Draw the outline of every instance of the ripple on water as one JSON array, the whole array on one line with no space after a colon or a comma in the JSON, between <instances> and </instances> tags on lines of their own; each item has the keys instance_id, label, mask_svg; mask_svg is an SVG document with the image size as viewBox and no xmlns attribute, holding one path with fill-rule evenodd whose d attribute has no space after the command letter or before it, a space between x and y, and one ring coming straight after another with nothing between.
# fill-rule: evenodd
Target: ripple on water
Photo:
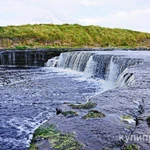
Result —
<instances>
[{"instance_id":1,"label":"ripple on water","mask_svg":"<svg viewBox=\"0 0 150 150\"><path fill-rule=\"evenodd\" d=\"M87 100L86 98L91 95L97 90L99 85L90 80L88 81L82 78L81 74L70 74L62 72L56 69L40 68L41 69L35 69L17 70L13 69L12 71L6 69L0 72L6 74L7 80L10 80L10 83L6 84L0 80L2 86L0 88L0 94L1 98L0 105L0 112L1 116L0 125L1 130L0 139L0 150L26 150L28 147L33 134L34 130L44 122L50 118L55 114L55 108L60 106L64 102L68 101L77 102L82 102ZM10 79L13 78L13 80Z\"/></svg>"}]
</instances>

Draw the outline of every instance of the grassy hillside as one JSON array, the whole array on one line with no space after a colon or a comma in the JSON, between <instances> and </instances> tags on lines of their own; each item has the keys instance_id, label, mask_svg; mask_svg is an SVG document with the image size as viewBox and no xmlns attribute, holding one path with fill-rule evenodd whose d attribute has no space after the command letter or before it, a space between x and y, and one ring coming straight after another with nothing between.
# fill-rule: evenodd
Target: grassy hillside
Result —
<instances>
[{"instance_id":1,"label":"grassy hillside","mask_svg":"<svg viewBox=\"0 0 150 150\"><path fill-rule=\"evenodd\" d=\"M105 28L97 26L83 26L76 24L72 24L68 25L68 24L61 25L45 24L41 24L39 25L28 25L16 26L0 27L0 48L23 48L30 47L34 48L39 47L150 47L150 34L148 33L144 33L130 30Z\"/></svg>"}]
</instances>

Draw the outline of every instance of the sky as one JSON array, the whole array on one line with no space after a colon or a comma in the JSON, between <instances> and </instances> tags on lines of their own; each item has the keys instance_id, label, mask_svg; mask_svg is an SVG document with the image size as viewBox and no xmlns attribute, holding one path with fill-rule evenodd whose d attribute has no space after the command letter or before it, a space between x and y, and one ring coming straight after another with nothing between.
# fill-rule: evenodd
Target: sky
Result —
<instances>
[{"instance_id":1,"label":"sky","mask_svg":"<svg viewBox=\"0 0 150 150\"><path fill-rule=\"evenodd\" d=\"M129 29L146 32L150 32L150 0L0 0L0 26L16 25L31 24L40 24L45 23L62 24L66 23L69 24L73 24L75 23L83 25L96 25L104 27L119 28L124 28Z\"/></svg>"}]
</instances>

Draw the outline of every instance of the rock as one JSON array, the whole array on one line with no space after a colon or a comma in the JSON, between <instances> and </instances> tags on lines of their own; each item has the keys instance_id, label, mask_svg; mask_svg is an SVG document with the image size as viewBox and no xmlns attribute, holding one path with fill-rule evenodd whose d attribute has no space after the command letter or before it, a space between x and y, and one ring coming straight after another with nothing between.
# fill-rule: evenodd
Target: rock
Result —
<instances>
[{"instance_id":1,"label":"rock","mask_svg":"<svg viewBox=\"0 0 150 150\"><path fill-rule=\"evenodd\" d=\"M56 108L56 115L60 115L58 114L62 113L62 110L58 108Z\"/></svg>"},{"instance_id":2,"label":"rock","mask_svg":"<svg viewBox=\"0 0 150 150\"><path fill-rule=\"evenodd\" d=\"M146 120L148 125L150 126L150 116L148 116Z\"/></svg>"}]
</instances>

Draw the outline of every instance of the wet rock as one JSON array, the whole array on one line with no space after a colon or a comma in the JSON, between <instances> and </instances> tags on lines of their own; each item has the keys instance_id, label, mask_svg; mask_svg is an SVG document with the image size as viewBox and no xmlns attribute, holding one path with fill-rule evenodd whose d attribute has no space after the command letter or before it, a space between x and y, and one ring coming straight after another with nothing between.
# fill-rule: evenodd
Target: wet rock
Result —
<instances>
[{"instance_id":1,"label":"wet rock","mask_svg":"<svg viewBox=\"0 0 150 150\"><path fill-rule=\"evenodd\" d=\"M62 110L58 108L56 108L56 115L60 115L58 114L62 113Z\"/></svg>"},{"instance_id":2,"label":"wet rock","mask_svg":"<svg viewBox=\"0 0 150 150\"><path fill-rule=\"evenodd\" d=\"M148 116L146 120L148 125L150 126L150 115L149 118Z\"/></svg>"}]
</instances>

